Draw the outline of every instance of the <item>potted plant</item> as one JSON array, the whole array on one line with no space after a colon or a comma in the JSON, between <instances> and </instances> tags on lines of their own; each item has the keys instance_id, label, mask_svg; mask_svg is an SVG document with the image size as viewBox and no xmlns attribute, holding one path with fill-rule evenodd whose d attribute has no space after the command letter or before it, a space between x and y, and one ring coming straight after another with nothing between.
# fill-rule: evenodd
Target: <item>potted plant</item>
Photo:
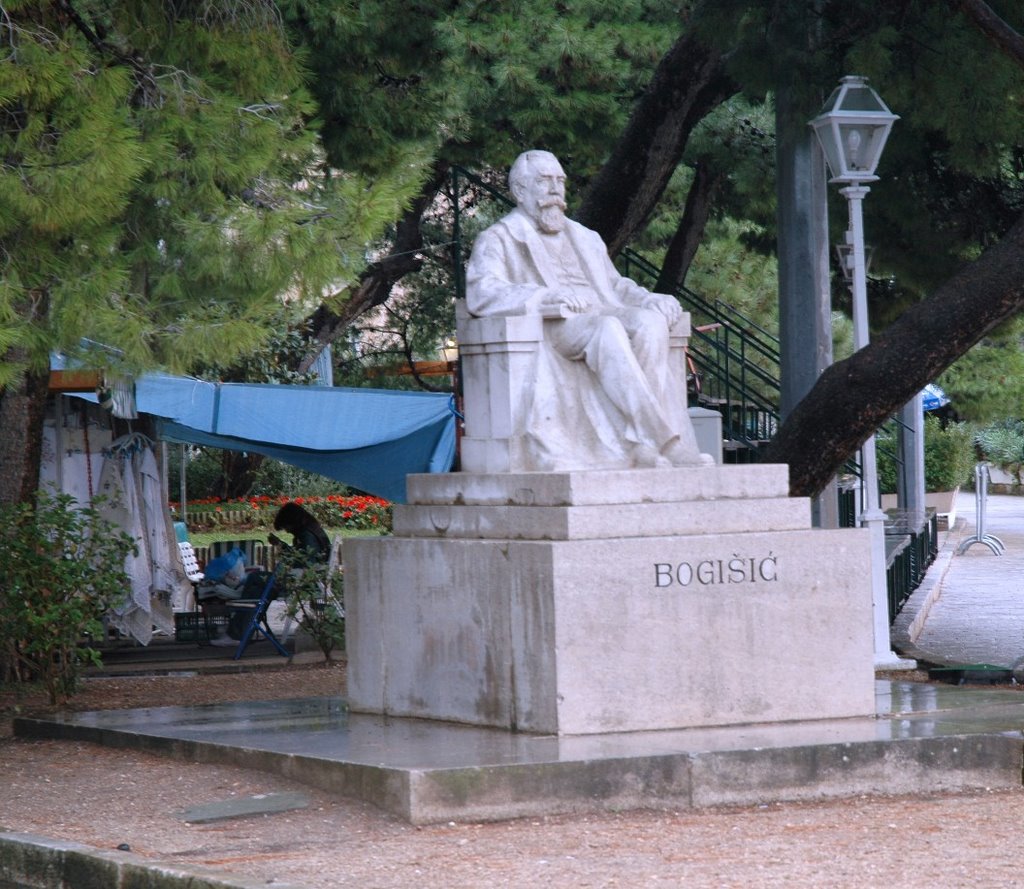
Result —
<instances>
[{"instance_id":1,"label":"potted plant","mask_svg":"<svg viewBox=\"0 0 1024 889\"><path fill-rule=\"evenodd\" d=\"M940 517L944 516L951 527L956 518L956 496L960 487L971 480L976 460L972 428L966 423L943 423L929 414L925 418L924 465L926 507L934 508ZM879 479L882 492L882 507L888 509L897 505L896 490L897 473L895 457L896 448L894 435L881 433L879 437Z\"/></svg>"},{"instance_id":2,"label":"potted plant","mask_svg":"<svg viewBox=\"0 0 1024 889\"><path fill-rule=\"evenodd\" d=\"M993 488L1000 487L1010 493L1019 493L1022 488L1022 473L1024 473L1024 420L1014 418L998 421L979 431L974 439L986 460L990 462L997 471L993 479ZM1005 474L1003 478L999 478L998 472Z\"/></svg>"}]
</instances>

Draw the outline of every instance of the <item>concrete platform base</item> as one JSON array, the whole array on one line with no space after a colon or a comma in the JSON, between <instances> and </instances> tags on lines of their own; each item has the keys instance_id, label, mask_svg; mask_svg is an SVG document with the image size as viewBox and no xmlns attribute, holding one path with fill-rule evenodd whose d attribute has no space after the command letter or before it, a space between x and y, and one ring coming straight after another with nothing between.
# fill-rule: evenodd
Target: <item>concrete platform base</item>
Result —
<instances>
[{"instance_id":1,"label":"concrete platform base","mask_svg":"<svg viewBox=\"0 0 1024 889\"><path fill-rule=\"evenodd\" d=\"M877 681L875 717L566 737L517 733L491 728L350 713L340 698L78 713L15 720L18 737L73 739L167 754L183 761L228 763L270 772L374 804L413 823L503 819L544 814L664 807L675 809L828 798L873 793L912 793L1020 786L1024 756L1024 696L1008 690L948 687L909 682Z\"/></svg>"}]
</instances>

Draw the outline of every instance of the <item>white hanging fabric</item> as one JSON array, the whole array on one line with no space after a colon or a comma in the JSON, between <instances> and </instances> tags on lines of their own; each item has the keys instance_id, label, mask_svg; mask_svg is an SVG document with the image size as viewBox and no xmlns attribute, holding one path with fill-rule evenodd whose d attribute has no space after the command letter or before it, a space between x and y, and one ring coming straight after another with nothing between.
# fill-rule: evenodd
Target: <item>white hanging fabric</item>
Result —
<instances>
[{"instance_id":1,"label":"white hanging fabric","mask_svg":"<svg viewBox=\"0 0 1024 889\"><path fill-rule=\"evenodd\" d=\"M135 453L133 460L140 483L140 495L152 575L151 593L165 593L174 611L186 610L188 601L192 594L192 586L185 575L170 514L166 505L163 487L154 449L150 446ZM173 617L170 622L170 631L173 631Z\"/></svg>"},{"instance_id":2,"label":"white hanging fabric","mask_svg":"<svg viewBox=\"0 0 1024 889\"><path fill-rule=\"evenodd\" d=\"M109 619L114 627L145 645L151 641L154 627L168 634L174 633L172 606L185 602L191 586L184 574L176 546L172 550L173 528L165 505L152 442L143 435L133 433L118 439L106 450L97 493L104 498L97 506L102 515L116 526L125 530L136 542L137 553L127 555L124 566L129 582L124 601L110 610Z\"/></svg>"}]
</instances>

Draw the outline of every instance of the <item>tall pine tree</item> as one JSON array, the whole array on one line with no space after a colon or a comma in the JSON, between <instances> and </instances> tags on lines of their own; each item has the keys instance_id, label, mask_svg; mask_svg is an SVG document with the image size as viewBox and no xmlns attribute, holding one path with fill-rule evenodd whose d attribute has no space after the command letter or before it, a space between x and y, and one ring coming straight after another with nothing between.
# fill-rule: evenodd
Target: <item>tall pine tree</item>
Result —
<instances>
[{"instance_id":1,"label":"tall pine tree","mask_svg":"<svg viewBox=\"0 0 1024 889\"><path fill-rule=\"evenodd\" d=\"M310 121L316 109L304 86L305 72L290 47L276 6L268 0L140 4L122 0L21 0L4 6L0 30L0 250L0 502L29 499L36 483L40 429L50 352L80 353L84 343L101 343L112 371L136 371L157 366L179 371L215 357L222 361L258 346L268 332L272 310L282 297L308 308L362 268L364 246L419 185L415 158L370 182L355 174L331 174Z\"/></svg>"}]
</instances>

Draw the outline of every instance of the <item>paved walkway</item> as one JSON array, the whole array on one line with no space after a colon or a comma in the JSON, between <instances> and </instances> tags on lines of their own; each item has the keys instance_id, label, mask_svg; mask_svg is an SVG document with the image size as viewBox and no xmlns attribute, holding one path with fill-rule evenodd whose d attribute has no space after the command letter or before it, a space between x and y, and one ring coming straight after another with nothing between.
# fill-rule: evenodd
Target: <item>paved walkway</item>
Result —
<instances>
[{"instance_id":1,"label":"paved walkway","mask_svg":"<svg viewBox=\"0 0 1024 889\"><path fill-rule=\"evenodd\" d=\"M893 629L894 648L908 656L939 664L988 664L1011 668L1024 658L1024 496L989 495L984 513L982 533L999 539L1006 548L999 556L987 546L976 542L959 552L964 543L977 535L978 508L974 492L961 492L957 501L957 521L944 543L921 588L912 596Z\"/></svg>"},{"instance_id":2,"label":"paved walkway","mask_svg":"<svg viewBox=\"0 0 1024 889\"><path fill-rule=\"evenodd\" d=\"M861 718L575 738L512 735L496 730L349 714L341 699L327 698L21 717L14 724L18 736L89 741L162 752L189 762L221 762L261 769L372 802L412 822L450 822L669 805L673 810L823 798L1021 787L1024 699L1016 691L884 679L876 682L876 715ZM983 529L1006 545L1001 555L978 543L956 553L978 530L974 494L959 497L957 522L941 542L940 555L898 619L892 638L899 653L931 663L1014 665L1024 656L1024 596L1019 594L1017 578L1024 575L1024 497L990 496ZM0 833L0 874L5 874L5 858L23 864L26 848L54 865L73 860L106 868L97 879L69 881L68 885L109 883L111 852L70 856L46 841ZM161 865L162 885L200 885L176 859L173 875ZM202 886L256 886L255 882L202 882Z\"/></svg>"}]
</instances>

